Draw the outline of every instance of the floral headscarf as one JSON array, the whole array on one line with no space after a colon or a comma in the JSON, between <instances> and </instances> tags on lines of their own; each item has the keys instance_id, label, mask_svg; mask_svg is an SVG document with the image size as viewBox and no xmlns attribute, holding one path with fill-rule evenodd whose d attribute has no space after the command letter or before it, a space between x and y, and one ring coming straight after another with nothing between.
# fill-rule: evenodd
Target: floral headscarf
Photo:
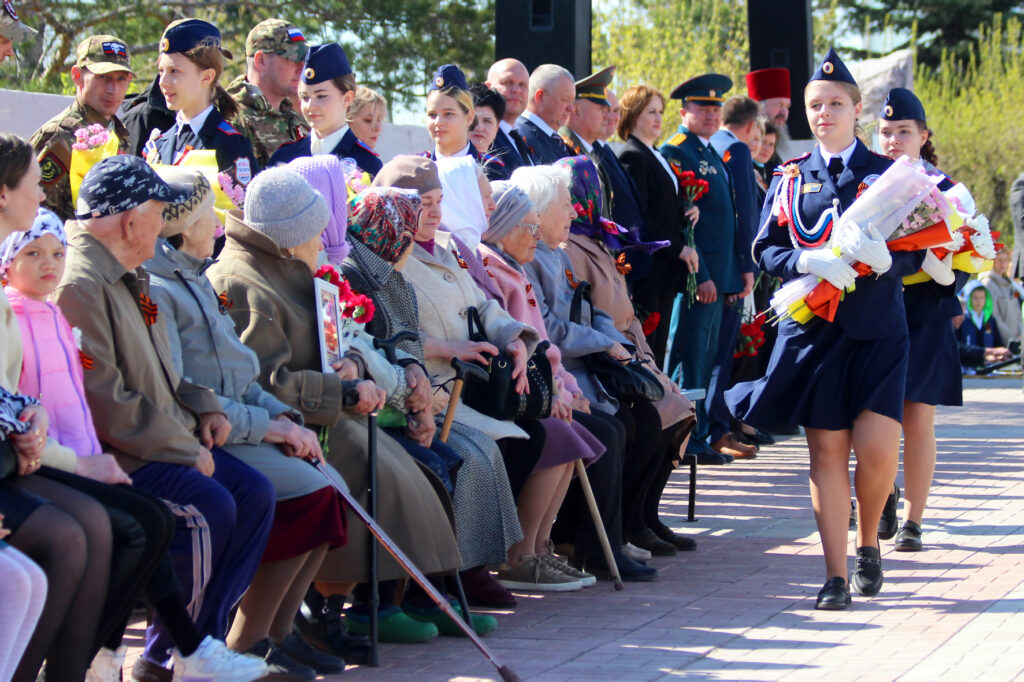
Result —
<instances>
[{"instance_id":1,"label":"floral headscarf","mask_svg":"<svg viewBox=\"0 0 1024 682\"><path fill-rule=\"evenodd\" d=\"M383 259L392 264L396 263L412 242L418 227L421 200L417 191L390 187L372 187L353 198L348 230L351 237L361 242Z\"/></svg>"},{"instance_id":2,"label":"floral headscarf","mask_svg":"<svg viewBox=\"0 0 1024 682\"><path fill-rule=\"evenodd\" d=\"M331 154L301 157L289 162L288 167L304 178L317 191L323 196L330 210L330 221L320 236L328 262L338 268L350 250L350 246L345 240L347 220L347 209L348 189L346 183L345 169L340 159Z\"/></svg>"},{"instance_id":3,"label":"floral headscarf","mask_svg":"<svg viewBox=\"0 0 1024 682\"><path fill-rule=\"evenodd\" d=\"M27 231L19 231L11 233L0 245L0 276L5 275L13 259L27 246L34 241L48 234L54 235L63 246L67 247L67 239L62 220L56 214L45 208L40 207L32 225Z\"/></svg>"},{"instance_id":4,"label":"floral headscarf","mask_svg":"<svg viewBox=\"0 0 1024 682\"><path fill-rule=\"evenodd\" d=\"M601 216L602 204L601 188L597 169L593 162L585 155L559 159L554 165L567 167L572 175L572 184L570 190L571 199L577 212L577 218L573 221L570 229L572 233L594 238L600 238L608 248L616 251L634 248L652 252L669 245L669 241L642 242L636 230L629 230Z\"/></svg>"}]
</instances>

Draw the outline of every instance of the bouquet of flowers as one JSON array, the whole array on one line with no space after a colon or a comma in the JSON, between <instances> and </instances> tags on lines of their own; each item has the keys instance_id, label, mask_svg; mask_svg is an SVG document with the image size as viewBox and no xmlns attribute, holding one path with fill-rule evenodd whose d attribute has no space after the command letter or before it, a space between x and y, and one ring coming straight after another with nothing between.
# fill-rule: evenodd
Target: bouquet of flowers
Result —
<instances>
[{"instance_id":1,"label":"bouquet of flowers","mask_svg":"<svg viewBox=\"0 0 1024 682\"><path fill-rule=\"evenodd\" d=\"M354 201L357 196L364 191L369 188L372 180L368 174L359 168L356 161L349 157L345 157L340 160L342 166L347 189L347 197L350 202Z\"/></svg>"},{"instance_id":2,"label":"bouquet of flowers","mask_svg":"<svg viewBox=\"0 0 1024 682\"><path fill-rule=\"evenodd\" d=\"M347 280L341 277L335 268L330 265L323 265L314 273L314 277L325 280L338 287L339 291L340 314L343 319L351 319L355 324L364 325L372 320L375 313L375 308L371 299L365 295L354 292L351 288Z\"/></svg>"},{"instance_id":3,"label":"bouquet of flowers","mask_svg":"<svg viewBox=\"0 0 1024 682\"><path fill-rule=\"evenodd\" d=\"M937 188L938 178L928 176L904 156L891 165L837 220L833 208L826 212L812 233L819 235L821 244L827 239L835 254L856 270L859 276L871 274L871 268L846 254L835 244L837 235L850 230L868 231L871 226L885 241L890 252L911 251L934 247L949 242L952 237L951 230L960 227L962 221L950 202ZM780 287L770 302L779 319L790 317L802 323L808 322L816 316L832 322L845 292L809 273ZM799 170L796 174L788 173L780 185L773 209L779 217L780 224L799 219L795 204L787 199L799 195Z\"/></svg>"},{"instance_id":4,"label":"bouquet of flowers","mask_svg":"<svg viewBox=\"0 0 1024 682\"><path fill-rule=\"evenodd\" d=\"M676 177L679 187L680 195L683 199L683 213L681 217L683 237L687 246L695 249L694 227L686 215L686 211L693 207L695 203L709 191L709 183L705 180L697 178L695 172L683 170L679 162L670 159L670 167ZM696 274L691 271L687 273L686 290L690 305L695 302L697 289Z\"/></svg>"},{"instance_id":5,"label":"bouquet of flowers","mask_svg":"<svg viewBox=\"0 0 1024 682\"><path fill-rule=\"evenodd\" d=\"M961 194L967 190L958 190L963 186L958 184L946 192L946 196L956 208L961 217L961 225L953 230L950 241L930 249L929 259L933 258L946 264L950 270L957 270L968 273L980 273L991 269L996 254L1004 245L996 241L1001 233L991 230L987 217L981 213L975 213L973 199L961 200ZM923 270L903 278L905 286L928 281L934 279L931 274Z\"/></svg>"},{"instance_id":6,"label":"bouquet of flowers","mask_svg":"<svg viewBox=\"0 0 1024 682\"><path fill-rule=\"evenodd\" d=\"M230 210L243 208L245 189L234 181L231 176L219 170L215 150L197 150L193 149L184 154L176 165L182 167L198 169L209 181L214 193L214 209L221 223L225 223L225 213ZM150 161L150 165L159 170L167 165L154 161Z\"/></svg>"},{"instance_id":7,"label":"bouquet of flowers","mask_svg":"<svg viewBox=\"0 0 1024 682\"><path fill-rule=\"evenodd\" d=\"M118 137L102 124L96 123L77 129L74 133L75 141L72 145L72 151L69 178L72 195L72 204L76 203L80 186L87 172L97 163L104 158L118 154L120 141Z\"/></svg>"},{"instance_id":8,"label":"bouquet of flowers","mask_svg":"<svg viewBox=\"0 0 1024 682\"><path fill-rule=\"evenodd\" d=\"M734 358L749 357L756 357L759 353L759 349L765 342L765 335L763 326L767 318L767 310L752 316L746 315L746 321L740 326L737 348L734 353Z\"/></svg>"}]
</instances>

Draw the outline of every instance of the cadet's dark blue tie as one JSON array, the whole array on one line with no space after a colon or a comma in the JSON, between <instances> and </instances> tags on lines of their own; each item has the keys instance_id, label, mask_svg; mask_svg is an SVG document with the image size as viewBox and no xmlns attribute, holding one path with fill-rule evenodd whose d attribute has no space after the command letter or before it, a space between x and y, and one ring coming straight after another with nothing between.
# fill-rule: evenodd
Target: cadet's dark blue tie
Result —
<instances>
[{"instance_id":1,"label":"cadet's dark blue tie","mask_svg":"<svg viewBox=\"0 0 1024 682\"><path fill-rule=\"evenodd\" d=\"M828 165L828 172L834 183L838 185L838 180L842 173L845 167L841 157L836 156L830 159Z\"/></svg>"}]
</instances>

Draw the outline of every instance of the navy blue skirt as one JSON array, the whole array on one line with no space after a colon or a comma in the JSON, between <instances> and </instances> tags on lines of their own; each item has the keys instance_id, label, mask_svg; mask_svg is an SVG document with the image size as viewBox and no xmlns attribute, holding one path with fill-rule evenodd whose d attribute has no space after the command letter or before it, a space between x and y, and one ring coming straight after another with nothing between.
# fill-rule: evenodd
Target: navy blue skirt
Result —
<instances>
[{"instance_id":1,"label":"navy blue skirt","mask_svg":"<svg viewBox=\"0 0 1024 682\"><path fill-rule=\"evenodd\" d=\"M907 335L857 341L847 336L840 325L821 321L793 332L798 326L794 323L784 324L773 349L765 375L756 381L740 383L726 392L726 401L734 416L747 424L770 431L777 428L790 429L796 426L829 430L850 430L856 418L866 409L902 422L909 343Z\"/></svg>"},{"instance_id":2,"label":"navy blue skirt","mask_svg":"<svg viewBox=\"0 0 1024 682\"><path fill-rule=\"evenodd\" d=\"M910 350L905 401L935 405L962 406L962 378L957 341L951 319L909 323Z\"/></svg>"}]
</instances>

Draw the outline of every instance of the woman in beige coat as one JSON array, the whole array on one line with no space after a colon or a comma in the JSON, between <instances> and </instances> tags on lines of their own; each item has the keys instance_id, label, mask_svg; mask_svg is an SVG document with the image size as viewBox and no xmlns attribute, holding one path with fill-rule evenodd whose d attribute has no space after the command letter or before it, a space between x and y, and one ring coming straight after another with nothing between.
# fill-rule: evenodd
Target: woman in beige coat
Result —
<instances>
[{"instance_id":1,"label":"woman in beige coat","mask_svg":"<svg viewBox=\"0 0 1024 682\"><path fill-rule=\"evenodd\" d=\"M320 234L327 223L328 210L321 196L292 170L274 167L252 181L247 195L245 219L237 211L229 214L226 226L227 242L218 262L209 270L209 278L226 303L242 341L256 352L260 362L260 383L275 396L300 412L309 427L327 427L326 459L345 477L360 504L366 504L368 423L361 416L381 407L386 397L366 370L378 360L351 350L333 373L321 372L313 281L313 272L320 249ZM377 430L378 487L385 493L378 497L378 523L426 575L453 571L461 564L449 516L450 503L440 481L417 464L396 441ZM328 583L367 581L366 530L350 512L346 547L329 552L318 577ZM379 577L384 581L404 576L397 563L381 552ZM360 401L350 410L342 406L345 393L357 389ZM297 213L299 218L277 219L273 213ZM289 204L280 203L279 196L289 196Z\"/></svg>"}]
</instances>

